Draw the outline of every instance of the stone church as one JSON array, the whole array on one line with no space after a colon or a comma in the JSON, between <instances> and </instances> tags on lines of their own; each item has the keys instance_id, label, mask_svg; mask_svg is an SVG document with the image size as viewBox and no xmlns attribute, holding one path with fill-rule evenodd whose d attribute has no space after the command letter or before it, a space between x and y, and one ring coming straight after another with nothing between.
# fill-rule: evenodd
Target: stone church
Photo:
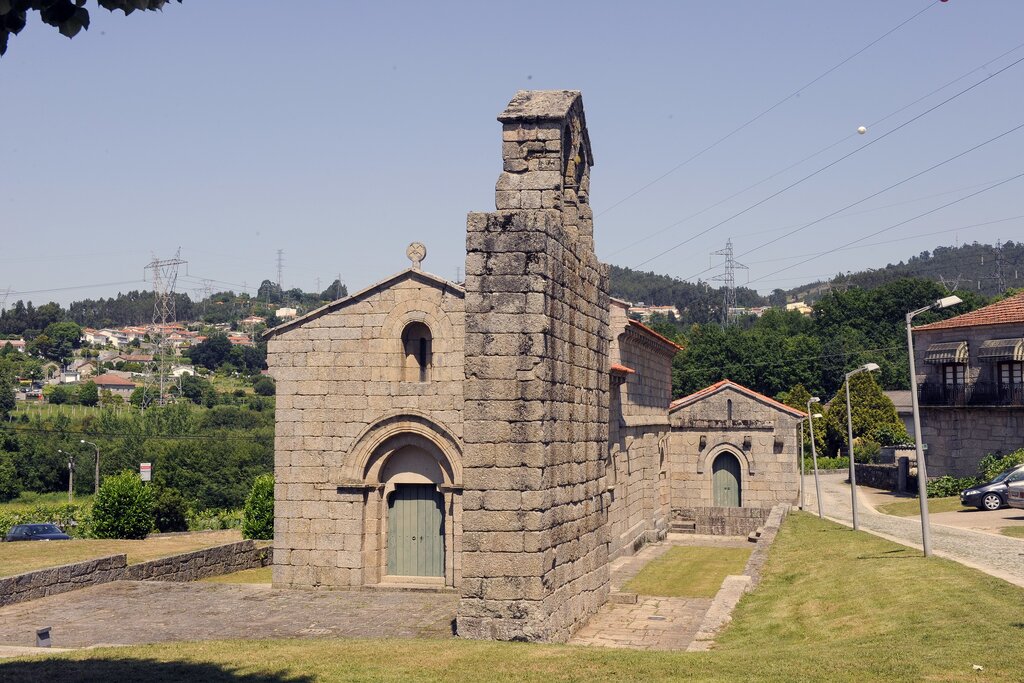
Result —
<instances>
[{"instance_id":1,"label":"stone church","mask_svg":"<svg viewBox=\"0 0 1024 683\"><path fill-rule=\"evenodd\" d=\"M773 504L794 501L798 491L798 421L804 414L727 381L671 403L672 359L680 347L626 315L630 304L608 297L608 268L595 257L588 181L594 160L579 91L518 92L501 115L503 171L496 184L496 211L468 214L465 283L452 282L422 270L426 248L416 242L406 251L412 266L373 285L267 332L268 366L277 383L274 586L318 588L409 587L458 592L457 632L465 638L564 641L607 600L610 561L674 530L707 533L746 533L762 523Z\"/></svg>"}]
</instances>

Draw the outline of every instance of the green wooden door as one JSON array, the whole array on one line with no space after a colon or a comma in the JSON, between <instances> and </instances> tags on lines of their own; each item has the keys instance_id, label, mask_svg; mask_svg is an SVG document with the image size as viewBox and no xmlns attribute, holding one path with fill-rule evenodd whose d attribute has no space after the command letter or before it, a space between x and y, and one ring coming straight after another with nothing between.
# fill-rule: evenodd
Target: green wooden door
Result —
<instances>
[{"instance_id":1,"label":"green wooden door","mask_svg":"<svg viewBox=\"0 0 1024 683\"><path fill-rule=\"evenodd\" d=\"M388 574L395 576L444 576L444 545L443 498L433 485L398 484L389 502L388 525Z\"/></svg>"},{"instance_id":2,"label":"green wooden door","mask_svg":"<svg viewBox=\"0 0 1024 683\"><path fill-rule=\"evenodd\" d=\"M713 489L714 507L739 507L741 503L741 467L737 458L729 453L721 453L715 460L713 466Z\"/></svg>"}]
</instances>

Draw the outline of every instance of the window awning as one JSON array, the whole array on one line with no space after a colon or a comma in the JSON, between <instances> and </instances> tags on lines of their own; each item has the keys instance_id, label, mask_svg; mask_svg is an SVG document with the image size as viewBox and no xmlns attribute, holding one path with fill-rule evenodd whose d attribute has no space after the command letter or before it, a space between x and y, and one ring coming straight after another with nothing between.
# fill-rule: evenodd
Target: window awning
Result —
<instances>
[{"instance_id":1,"label":"window awning","mask_svg":"<svg viewBox=\"0 0 1024 683\"><path fill-rule=\"evenodd\" d=\"M1001 361L1024 361L1024 338L1013 338L1009 339L997 339L984 341L981 346L979 353L979 359L990 362Z\"/></svg>"},{"instance_id":2,"label":"window awning","mask_svg":"<svg viewBox=\"0 0 1024 683\"><path fill-rule=\"evenodd\" d=\"M968 361L968 345L966 341L961 341L957 342L948 342L932 344L928 348L924 356L924 362L931 364L962 363L966 364Z\"/></svg>"}]
</instances>

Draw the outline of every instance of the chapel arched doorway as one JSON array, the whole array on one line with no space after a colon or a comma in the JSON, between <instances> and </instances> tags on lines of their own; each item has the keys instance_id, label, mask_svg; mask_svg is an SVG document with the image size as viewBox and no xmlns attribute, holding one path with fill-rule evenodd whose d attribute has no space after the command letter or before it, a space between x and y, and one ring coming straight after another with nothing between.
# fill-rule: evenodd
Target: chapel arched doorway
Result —
<instances>
[{"instance_id":1,"label":"chapel arched doorway","mask_svg":"<svg viewBox=\"0 0 1024 683\"><path fill-rule=\"evenodd\" d=\"M721 453L715 458L712 469L713 503L715 507L740 507L742 502L741 479L741 465L739 459L733 454L727 451Z\"/></svg>"}]
</instances>

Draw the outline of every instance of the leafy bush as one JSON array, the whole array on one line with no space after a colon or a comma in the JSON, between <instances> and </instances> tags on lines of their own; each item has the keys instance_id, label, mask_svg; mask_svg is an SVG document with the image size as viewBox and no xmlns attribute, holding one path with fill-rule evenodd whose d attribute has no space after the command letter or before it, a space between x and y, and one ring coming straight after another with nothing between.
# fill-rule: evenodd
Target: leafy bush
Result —
<instances>
[{"instance_id":1,"label":"leafy bush","mask_svg":"<svg viewBox=\"0 0 1024 683\"><path fill-rule=\"evenodd\" d=\"M244 506L242 530L245 538L269 540L273 538L274 524L274 477L270 474L265 474L257 477Z\"/></svg>"},{"instance_id":2,"label":"leafy bush","mask_svg":"<svg viewBox=\"0 0 1024 683\"><path fill-rule=\"evenodd\" d=\"M875 462L881 452L881 445L877 442L867 437L863 437L859 439L855 439L854 448L854 455L857 462L864 463Z\"/></svg>"},{"instance_id":3,"label":"leafy bush","mask_svg":"<svg viewBox=\"0 0 1024 683\"><path fill-rule=\"evenodd\" d=\"M1023 448L1001 456L993 454L986 455L979 463L979 476L985 482L990 481L1001 472L1011 466L1024 463L1024 448Z\"/></svg>"},{"instance_id":4,"label":"leafy bush","mask_svg":"<svg viewBox=\"0 0 1024 683\"><path fill-rule=\"evenodd\" d=\"M959 478L946 475L930 480L927 484L927 494L929 498L933 498L955 496L965 489L976 486L980 483L978 479L974 477L967 477Z\"/></svg>"},{"instance_id":5,"label":"leafy bush","mask_svg":"<svg viewBox=\"0 0 1024 683\"><path fill-rule=\"evenodd\" d=\"M817 457L818 470L828 470L849 469L849 458L844 456L842 457ZM813 459L810 457L805 457L805 467L806 471L813 471Z\"/></svg>"},{"instance_id":6,"label":"leafy bush","mask_svg":"<svg viewBox=\"0 0 1024 683\"><path fill-rule=\"evenodd\" d=\"M160 488L154 498L154 520L156 529L161 532L174 532L189 531L189 526L186 503L179 492L172 488Z\"/></svg>"},{"instance_id":7,"label":"leafy bush","mask_svg":"<svg viewBox=\"0 0 1024 683\"><path fill-rule=\"evenodd\" d=\"M274 396L276 389L275 381L272 378L265 376L260 376L254 383L253 387L256 394L263 396Z\"/></svg>"},{"instance_id":8,"label":"leafy bush","mask_svg":"<svg viewBox=\"0 0 1024 683\"><path fill-rule=\"evenodd\" d=\"M201 510L190 510L188 514L188 530L193 531L220 530L238 528L242 526L242 511L213 508Z\"/></svg>"},{"instance_id":9,"label":"leafy bush","mask_svg":"<svg viewBox=\"0 0 1024 683\"><path fill-rule=\"evenodd\" d=\"M93 533L99 538L143 539L152 531L154 524L154 509L151 491L143 483L135 471L127 470L120 474L106 479L95 498L93 508Z\"/></svg>"}]
</instances>

